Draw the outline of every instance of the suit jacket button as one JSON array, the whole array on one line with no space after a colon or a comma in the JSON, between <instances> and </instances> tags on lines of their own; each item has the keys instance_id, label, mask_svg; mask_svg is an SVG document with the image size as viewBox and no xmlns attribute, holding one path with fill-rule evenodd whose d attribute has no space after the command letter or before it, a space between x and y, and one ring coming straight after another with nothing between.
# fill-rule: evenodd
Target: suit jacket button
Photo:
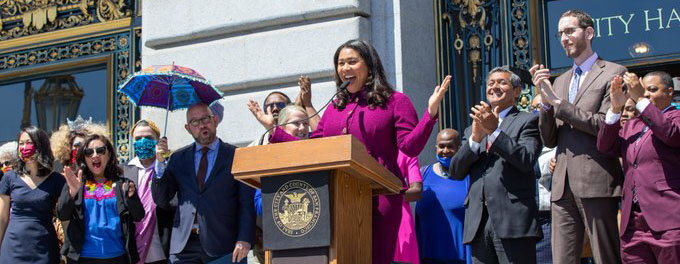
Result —
<instances>
[{"instance_id":1,"label":"suit jacket button","mask_svg":"<svg viewBox=\"0 0 680 264\"><path fill-rule=\"evenodd\" d=\"M634 167L636 170L637 166L637 163L634 163L633 165L633 169Z\"/></svg>"},{"instance_id":2,"label":"suit jacket button","mask_svg":"<svg viewBox=\"0 0 680 264\"><path fill-rule=\"evenodd\" d=\"M348 129L344 128L343 127L342 134L347 134L347 130Z\"/></svg>"}]
</instances>

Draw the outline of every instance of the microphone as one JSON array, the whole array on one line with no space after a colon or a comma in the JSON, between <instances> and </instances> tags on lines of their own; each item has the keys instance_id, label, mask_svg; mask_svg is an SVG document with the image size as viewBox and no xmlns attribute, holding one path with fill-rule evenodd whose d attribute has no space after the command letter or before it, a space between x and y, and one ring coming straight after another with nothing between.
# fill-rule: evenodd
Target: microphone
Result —
<instances>
[{"instance_id":1,"label":"microphone","mask_svg":"<svg viewBox=\"0 0 680 264\"><path fill-rule=\"evenodd\" d=\"M350 81L348 80L344 80L338 88L338 90L329 100L325 105L316 112L313 115L301 120L295 121L297 122L302 121L306 121L316 116L329 105L332 100L341 92L345 90L350 83ZM259 143L260 146L261 144L262 146L265 135L270 132L277 127L282 126L293 123L294 122L286 122L288 123L280 124L281 125L276 124L264 132L260 138Z\"/></svg>"}]
</instances>

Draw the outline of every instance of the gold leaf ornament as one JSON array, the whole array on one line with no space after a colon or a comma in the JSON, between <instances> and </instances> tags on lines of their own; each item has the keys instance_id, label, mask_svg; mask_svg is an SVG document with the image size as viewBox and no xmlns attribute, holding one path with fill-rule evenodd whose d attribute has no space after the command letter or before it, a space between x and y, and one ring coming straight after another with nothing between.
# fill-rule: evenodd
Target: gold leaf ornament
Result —
<instances>
[{"instance_id":1,"label":"gold leaf ornament","mask_svg":"<svg viewBox=\"0 0 680 264\"><path fill-rule=\"evenodd\" d=\"M47 21L51 23L52 22L57 18L57 6L55 5L47 8Z\"/></svg>"},{"instance_id":2,"label":"gold leaf ornament","mask_svg":"<svg viewBox=\"0 0 680 264\"><path fill-rule=\"evenodd\" d=\"M23 21L24 28L26 28L30 27L33 17L33 12L26 12L22 14L22 23Z\"/></svg>"},{"instance_id":3,"label":"gold leaf ornament","mask_svg":"<svg viewBox=\"0 0 680 264\"><path fill-rule=\"evenodd\" d=\"M46 12L43 8L39 8L32 11L33 15L33 21L32 25L38 30L42 29L46 22L46 16L47 16Z\"/></svg>"}]
</instances>

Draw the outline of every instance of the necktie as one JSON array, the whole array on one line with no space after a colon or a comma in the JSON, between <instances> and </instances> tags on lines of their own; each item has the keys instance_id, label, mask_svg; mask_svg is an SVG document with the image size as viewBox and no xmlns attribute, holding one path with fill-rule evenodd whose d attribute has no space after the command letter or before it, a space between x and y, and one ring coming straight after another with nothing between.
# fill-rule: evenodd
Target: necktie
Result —
<instances>
[{"instance_id":1,"label":"necktie","mask_svg":"<svg viewBox=\"0 0 680 264\"><path fill-rule=\"evenodd\" d=\"M571 103L573 103L579 88L580 79L582 72L579 66L574 71L574 77L573 81L570 86L568 95L570 104Z\"/></svg>"},{"instance_id":2,"label":"necktie","mask_svg":"<svg viewBox=\"0 0 680 264\"><path fill-rule=\"evenodd\" d=\"M197 182L199 189L199 191L203 191L208 166L207 155L209 148L205 147L204 146L201 150L202 154L199 164L199 166L197 176Z\"/></svg>"}]
</instances>

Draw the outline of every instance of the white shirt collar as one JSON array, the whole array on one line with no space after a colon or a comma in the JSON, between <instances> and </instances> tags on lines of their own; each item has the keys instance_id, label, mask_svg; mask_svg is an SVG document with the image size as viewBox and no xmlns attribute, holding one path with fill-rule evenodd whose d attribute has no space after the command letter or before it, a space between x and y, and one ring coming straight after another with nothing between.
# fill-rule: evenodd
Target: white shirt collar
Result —
<instances>
[{"instance_id":1,"label":"white shirt collar","mask_svg":"<svg viewBox=\"0 0 680 264\"><path fill-rule=\"evenodd\" d=\"M512 108L513 107L512 105L503 110L499 113L499 125L502 121L507 115Z\"/></svg>"},{"instance_id":2,"label":"white shirt collar","mask_svg":"<svg viewBox=\"0 0 680 264\"><path fill-rule=\"evenodd\" d=\"M142 169L146 168L142 165L140 158L139 160L139 157L135 157L127 163L129 164L127 165L132 165L137 167L141 169Z\"/></svg>"}]
</instances>

